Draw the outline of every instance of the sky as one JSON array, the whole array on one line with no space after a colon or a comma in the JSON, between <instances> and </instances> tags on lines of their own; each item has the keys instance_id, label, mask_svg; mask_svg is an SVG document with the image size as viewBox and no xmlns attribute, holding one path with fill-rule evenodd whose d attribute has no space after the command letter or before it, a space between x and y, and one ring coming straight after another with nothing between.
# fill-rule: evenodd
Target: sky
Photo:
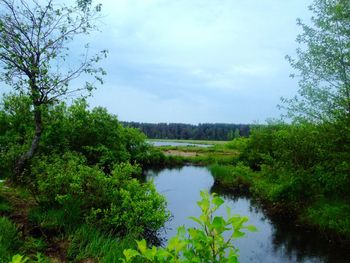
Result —
<instances>
[{"instance_id":1,"label":"sky","mask_svg":"<svg viewBox=\"0 0 350 263\"><path fill-rule=\"evenodd\" d=\"M296 23L297 17L307 22L311 16L308 6L312 0L146 0L102 0L102 16L98 22L100 31L89 36L88 40L92 51L108 49L109 55L101 64L107 72L103 85L98 87L89 100L91 106L103 106L123 121L182 123L264 123L267 119L280 117L281 112L277 107L281 97L291 97L297 93L297 81L289 77L293 70L285 59L285 55L293 55L297 46L295 39L300 30ZM83 43L74 41L76 50Z\"/></svg>"}]
</instances>

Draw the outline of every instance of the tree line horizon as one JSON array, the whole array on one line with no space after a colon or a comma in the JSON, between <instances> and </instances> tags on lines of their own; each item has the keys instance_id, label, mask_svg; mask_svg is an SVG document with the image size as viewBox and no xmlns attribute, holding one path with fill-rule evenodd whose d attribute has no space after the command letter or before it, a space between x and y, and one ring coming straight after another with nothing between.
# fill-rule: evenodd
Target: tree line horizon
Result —
<instances>
[{"instance_id":1,"label":"tree line horizon","mask_svg":"<svg viewBox=\"0 0 350 263\"><path fill-rule=\"evenodd\" d=\"M264 125L224 123L200 123L196 125L195 124L175 123L163 123L131 122L122 121L121 123L125 126L139 129L141 131L150 139L172 139L195 140L218 140L225 141L232 140L239 137L248 137L250 132L251 127L262 126Z\"/></svg>"}]
</instances>

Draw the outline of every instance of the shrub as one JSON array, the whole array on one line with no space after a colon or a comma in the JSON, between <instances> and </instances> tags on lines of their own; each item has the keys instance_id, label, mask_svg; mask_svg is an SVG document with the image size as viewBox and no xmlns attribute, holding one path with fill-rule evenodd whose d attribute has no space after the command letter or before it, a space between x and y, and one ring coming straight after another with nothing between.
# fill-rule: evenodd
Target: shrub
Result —
<instances>
[{"instance_id":1,"label":"shrub","mask_svg":"<svg viewBox=\"0 0 350 263\"><path fill-rule=\"evenodd\" d=\"M238 194L241 193L245 193L249 192L249 189L252 182L252 176L253 174L250 168L244 165L243 163L239 162L236 166L228 165L223 165L215 164L210 166L209 168L211 172L214 177L216 182L225 187L229 188Z\"/></svg>"},{"instance_id":2,"label":"shrub","mask_svg":"<svg viewBox=\"0 0 350 263\"><path fill-rule=\"evenodd\" d=\"M118 186L118 191L112 193L112 197L108 206L104 208L93 208L88 219L90 223L100 226L108 231L112 231L122 235L131 234L141 235L146 232L152 237L158 229L162 227L169 216L165 209L166 204L164 197L157 192L152 182L149 182L141 184L138 180L130 178L129 173L124 173L120 167L117 167L112 173L111 182Z\"/></svg>"},{"instance_id":3,"label":"shrub","mask_svg":"<svg viewBox=\"0 0 350 263\"><path fill-rule=\"evenodd\" d=\"M41 220L41 225L49 228L56 226L63 229L72 226L77 225L85 220L91 224L96 225L105 230L124 235L129 233L141 235L146 232L155 233L164 223L168 218L168 214L165 209L166 205L164 198L157 193L152 183L142 183L133 177L140 175L140 167L126 163L115 165L111 174L107 175L97 168L87 166L84 157L75 153L68 152L62 156L55 155L36 160L32 170L36 184L34 191L40 204L40 208L32 218Z\"/></svg>"},{"instance_id":4,"label":"shrub","mask_svg":"<svg viewBox=\"0 0 350 263\"><path fill-rule=\"evenodd\" d=\"M235 138L235 139L225 144L225 147L229 149L238 150L239 152L243 152L247 147L249 139L244 137L238 137L240 138Z\"/></svg>"},{"instance_id":5,"label":"shrub","mask_svg":"<svg viewBox=\"0 0 350 263\"><path fill-rule=\"evenodd\" d=\"M306 220L318 226L322 230L335 232L340 234L348 239L350 238L350 206L348 202L344 201L333 201L321 200L307 209L304 214Z\"/></svg>"}]
</instances>

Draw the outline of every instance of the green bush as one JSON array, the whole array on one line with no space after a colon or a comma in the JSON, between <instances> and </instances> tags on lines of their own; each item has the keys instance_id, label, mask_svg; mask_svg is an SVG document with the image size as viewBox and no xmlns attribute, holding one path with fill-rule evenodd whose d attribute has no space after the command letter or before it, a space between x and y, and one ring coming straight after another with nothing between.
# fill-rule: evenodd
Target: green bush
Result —
<instances>
[{"instance_id":1,"label":"green bush","mask_svg":"<svg viewBox=\"0 0 350 263\"><path fill-rule=\"evenodd\" d=\"M236 150L240 151L238 152L244 152L247 147L249 139L250 138L240 137L239 138L235 138L235 139L225 144L225 147L229 149Z\"/></svg>"},{"instance_id":2,"label":"green bush","mask_svg":"<svg viewBox=\"0 0 350 263\"><path fill-rule=\"evenodd\" d=\"M339 196L349 196L350 176L350 137L347 128L340 123L328 124L330 123L320 124L301 123L291 125L281 124L271 125L252 130L247 146L240 156L241 160L255 170L260 171L264 165L272 168L273 172L269 174L264 172L264 175L274 182L284 184L281 188L281 192L299 193L294 199L304 200L300 194L303 191L313 194L323 194L330 197Z\"/></svg>"},{"instance_id":3,"label":"green bush","mask_svg":"<svg viewBox=\"0 0 350 263\"><path fill-rule=\"evenodd\" d=\"M124 235L128 234L141 235L146 232L149 235L153 236L164 224L169 217L169 213L165 211L166 203L164 197L157 192L152 182L149 182L141 184L138 180L130 178L130 173L123 173L119 167L112 172L111 183L116 185L118 188L118 192L112 192L110 203L107 207L103 208L99 207L95 207L91 211L88 222L94 225L98 225L108 231L112 231Z\"/></svg>"},{"instance_id":4,"label":"green bush","mask_svg":"<svg viewBox=\"0 0 350 263\"><path fill-rule=\"evenodd\" d=\"M311 222L316 225L321 229L326 231L330 230L334 232L342 235L348 238L350 237L350 206L348 202L342 201L333 201L321 200L316 203L307 209L304 214L305 219L309 222Z\"/></svg>"},{"instance_id":5,"label":"green bush","mask_svg":"<svg viewBox=\"0 0 350 263\"><path fill-rule=\"evenodd\" d=\"M146 165L158 160L152 161L152 158L162 157L154 153L153 147L146 142L146 136L137 129L129 128L124 128L119 122L116 116L108 113L107 110L101 107L90 109L86 101L81 99L74 101L70 107L63 103L42 107L43 130L37 155L49 155L53 153L60 154L69 151L78 152L84 156L88 165L93 166L97 165L107 173L111 172L114 164L124 162L138 163ZM30 98L23 96L9 95L4 97L0 105L0 168L5 176L11 176L17 158L29 148L34 131L34 124Z\"/></svg>"},{"instance_id":6,"label":"green bush","mask_svg":"<svg viewBox=\"0 0 350 263\"><path fill-rule=\"evenodd\" d=\"M32 168L32 172L35 178L36 185L34 191L40 205L39 209L32 212L31 218L35 221L41 220L40 225L47 228L57 227L63 230L87 220L91 224L98 226L102 229L124 235L129 233L139 235L146 233L155 233L164 223L168 218L168 214L165 209L166 205L164 198L157 193L152 183L142 183L133 177L139 176L141 172L140 167L126 163L115 165L111 174L107 175L97 168L86 166L85 158L80 155L68 152L62 156L54 155L36 160Z\"/></svg>"},{"instance_id":7,"label":"green bush","mask_svg":"<svg viewBox=\"0 0 350 263\"><path fill-rule=\"evenodd\" d=\"M234 191L238 193L244 193L248 192L252 183L252 178L253 174L250 168L244 165L243 163L239 162L236 166L228 165L223 165L215 164L210 166L209 168L211 172L214 177L216 182L225 187L229 188Z\"/></svg>"}]
</instances>

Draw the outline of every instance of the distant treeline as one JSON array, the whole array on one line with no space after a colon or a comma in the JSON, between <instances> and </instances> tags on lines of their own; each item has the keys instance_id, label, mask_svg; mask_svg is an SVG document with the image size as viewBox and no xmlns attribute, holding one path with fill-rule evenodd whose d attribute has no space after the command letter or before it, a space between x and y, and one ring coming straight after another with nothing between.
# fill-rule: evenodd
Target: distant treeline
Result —
<instances>
[{"instance_id":1,"label":"distant treeline","mask_svg":"<svg viewBox=\"0 0 350 263\"><path fill-rule=\"evenodd\" d=\"M122 123L126 126L137 128L147 135L148 138L155 139L181 139L204 140L231 140L237 137L243 136L245 137L249 136L250 125L244 124L226 124L220 123L210 124L206 123L197 125L177 123L158 123L156 124L152 123L124 122Z\"/></svg>"}]
</instances>

